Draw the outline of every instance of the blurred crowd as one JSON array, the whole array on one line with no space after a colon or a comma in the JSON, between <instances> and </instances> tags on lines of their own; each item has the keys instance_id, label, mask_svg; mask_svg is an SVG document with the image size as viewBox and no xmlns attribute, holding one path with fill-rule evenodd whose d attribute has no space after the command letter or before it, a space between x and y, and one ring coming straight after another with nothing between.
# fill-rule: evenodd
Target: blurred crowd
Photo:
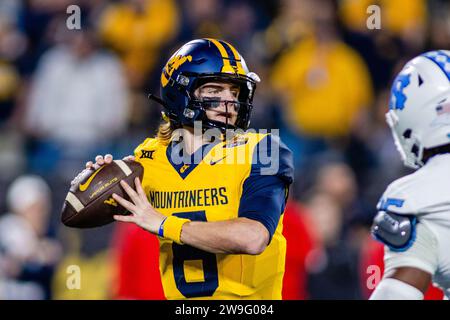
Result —
<instances>
[{"instance_id":1,"label":"blurred crowd","mask_svg":"<svg viewBox=\"0 0 450 320\"><path fill-rule=\"evenodd\" d=\"M296 176L285 215L285 234L288 246L284 293L285 299L366 299L370 293L368 265L376 265L382 269L382 246L372 240L369 231L377 202L388 183L406 173L384 120L393 76L407 60L427 50L448 49L450 45L450 3L444 0L134 0L0 0L0 299L60 299L163 298L157 268L158 249L155 238L133 226L113 224L94 230L72 230L61 225L59 215L70 181L96 154L111 153L117 159L129 154L144 138L154 135L160 120L160 107L147 99L147 93L158 93L161 68L174 50L191 39L203 37L221 38L233 44L246 59L247 65L263 79L256 92L251 127L279 129L281 137L294 153ZM74 291L67 288L68 268L72 265L80 266L82 286ZM369 30L366 23L371 13L366 10L373 3L381 8L381 29ZM66 22L73 12L66 9L74 3L81 8L81 29L69 29Z\"/></svg>"}]
</instances>

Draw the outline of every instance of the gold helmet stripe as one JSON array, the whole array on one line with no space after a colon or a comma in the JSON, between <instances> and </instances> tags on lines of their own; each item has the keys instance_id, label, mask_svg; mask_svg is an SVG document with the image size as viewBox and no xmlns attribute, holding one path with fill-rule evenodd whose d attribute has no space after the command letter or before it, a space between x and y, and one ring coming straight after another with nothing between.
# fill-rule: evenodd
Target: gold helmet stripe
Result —
<instances>
[{"instance_id":1,"label":"gold helmet stripe","mask_svg":"<svg viewBox=\"0 0 450 320\"><path fill-rule=\"evenodd\" d=\"M237 50L229 43L225 41L222 40L221 42L227 45L233 54L237 65L239 75L240 74L244 74L245 76L245 72L241 62L241 57Z\"/></svg>"},{"instance_id":2,"label":"gold helmet stripe","mask_svg":"<svg viewBox=\"0 0 450 320\"><path fill-rule=\"evenodd\" d=\"M227 52L225 48L220 42L215 39L209 38L206 39L210 41L218 48L218 49L220 53L223 60L223 66L221 70L221 72L228 73L236 73L235 69L231 66L230 60Z\"/></svg>"}]
</instances>

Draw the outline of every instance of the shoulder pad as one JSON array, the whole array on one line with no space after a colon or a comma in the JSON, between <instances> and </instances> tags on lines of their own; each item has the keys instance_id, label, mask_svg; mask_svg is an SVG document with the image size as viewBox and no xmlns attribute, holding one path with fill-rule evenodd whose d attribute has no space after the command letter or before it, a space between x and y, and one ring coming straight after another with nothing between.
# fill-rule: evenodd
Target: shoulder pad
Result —
<instances>
[{"instance_id":1,"label":"shoulder pad","mask_svg":"<svg viewBox=\"0 0 450 320\"><path fill-rule=\"evenodd\" d=\"M416 226L417 220L415 216L411 215L400 215L390 212L380 211L374 219L371 231L373 236L379 241L380 241L389 247L393 251L400 252L408 250L414 243L416 236Z\"/></svg>"}]
</instances>

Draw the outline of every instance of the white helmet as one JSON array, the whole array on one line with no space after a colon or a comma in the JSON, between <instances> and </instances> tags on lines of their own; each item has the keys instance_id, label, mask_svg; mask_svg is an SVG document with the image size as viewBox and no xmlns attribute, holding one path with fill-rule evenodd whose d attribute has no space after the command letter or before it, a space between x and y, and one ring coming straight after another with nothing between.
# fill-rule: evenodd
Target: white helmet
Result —
<instances>
[{"instance_id":1,"label":"white helmet","mask_svg":"<svg viewBox=\"0 0 450 320\"><path fill-rule=\"evenodd\" d=\"M386 119L391 129L397 147L406 166L412 168L418 168L424 164L422 157L424 150L448 144L450 143L450 51L439 50L429 52L419 56L408 62L394 80L391 91L391 97L389 105L389 111L386 115Z\"/></svg>"}]
</instances>

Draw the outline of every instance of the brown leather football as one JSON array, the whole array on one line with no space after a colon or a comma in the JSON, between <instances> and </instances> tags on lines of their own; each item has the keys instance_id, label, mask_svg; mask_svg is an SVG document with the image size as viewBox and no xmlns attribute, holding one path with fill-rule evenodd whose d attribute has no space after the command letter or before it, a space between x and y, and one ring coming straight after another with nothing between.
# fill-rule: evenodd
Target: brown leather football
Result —
<instances>
[{"instance_id":1,"label":"brown leather football","mask_svg":"<svg viewBox=\"0 0 450 320\"><path fill-rule=\"evenodd\" d=\"M143 175L143 168L140 163L130 160L115 160L110 164L104 165L96 170L91 169L86 171L72 184L64 202L62 210L61 220L63 224L69 227L80 228L90 228L102 226L114 222L113 215L124 215L128 214L127 210L119 204L112 197L113 192L130 201L127 194L120 184L120 180L125 180L135 190L134 178L139 177L141 182Z\"/></svg>"}]
</instances>

